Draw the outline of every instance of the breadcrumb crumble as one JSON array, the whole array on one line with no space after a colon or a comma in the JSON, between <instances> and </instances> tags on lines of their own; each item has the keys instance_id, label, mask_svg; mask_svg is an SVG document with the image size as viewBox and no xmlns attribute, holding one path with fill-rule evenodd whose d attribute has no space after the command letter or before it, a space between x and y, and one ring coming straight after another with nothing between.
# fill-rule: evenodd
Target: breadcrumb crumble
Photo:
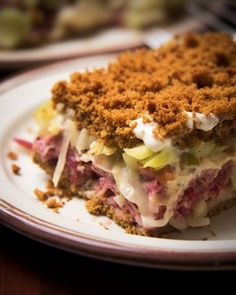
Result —
<instances>
[{"instance_id":1,"label":"breadcrumb crumble","mask_svg":"<svg viewBox=\"0 0 236 295\"><path fill-rule=\"evenodd\" d=\"M215 138L218 142L229 138L236 130L236 45L231 36L224 33L208 33L201 35L191 33L173 40L156 50L140 49L134 52L127 52L120 55L117 61L109 65L107 69L96 69L90 72L72 74L69 82L61 81L54 86L52 91L54 104L63 103L65 112L67 107L75 110L75 117L79 129L85 127L94 135L108 145L117 145L122 148L136 146L140 141L133 135L133 129L130 125L131 121L148 113L158 125L156 132L163 138L171 136L177 145L187 145L199 139L208 140ZM212 112L219 120L219 124L208 132L196 129L189 130L186 125L186 115L183 110L190 112L198 112L208 115Z\"/></svg>"},{"instance_id":2,"label":"breadcrumb crumble","mask_svg":"<svg viewBox=\"0 0 236 295\"><path fill-rule=\"evenodd\" d=\"M37 196L39 200L46 204L47 207L54 210L54 212L58 213L59 209L63 207L65 204L65 202L58 198L62 197L62 194L58 195L56 195L57 189L51 190L53 189L48 190L44 192L40 190L37 188L35 188L34 191L35 195Z\"/></svg>"}]
</instances>

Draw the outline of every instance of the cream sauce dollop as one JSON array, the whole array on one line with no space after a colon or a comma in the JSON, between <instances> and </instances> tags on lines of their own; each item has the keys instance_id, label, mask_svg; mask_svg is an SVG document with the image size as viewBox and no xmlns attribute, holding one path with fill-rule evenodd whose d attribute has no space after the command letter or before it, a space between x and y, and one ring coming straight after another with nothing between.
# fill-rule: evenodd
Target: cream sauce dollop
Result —
<instances>
[{"instance_id":1,"label":"cream sauce dollop","mask_svg":"<svg viewBox=\"0 0 236 295\"><path fill-rule=\"evenodd\" d=\"M154 134L154 129L158 128L158 124L154 122L153 122L152 118L150 123L143 122L143 118L141 116L139 119L133 120L131 124L137 123L133 131L136 137L142 140L147 147L156 152L157 152L167 147L171 147L172 146L172 142L171 138L159 138L155 135Z\"/></svg>"},{"instance_id":2,"label":"cream sauce dollop","mask_svg":"<svg viewBox=\"0 0 236 295\"><path fill-rule=\"evenodd\" d=\"M213 113L209 113L208 115L202 114L204 113L192 112L184 111L184 112L187 116L186 126L190 129L193 129L194 126L198 129L205 131L209 131L211 130L218 124L219 120Z\"/></svg>"}]
</instances>

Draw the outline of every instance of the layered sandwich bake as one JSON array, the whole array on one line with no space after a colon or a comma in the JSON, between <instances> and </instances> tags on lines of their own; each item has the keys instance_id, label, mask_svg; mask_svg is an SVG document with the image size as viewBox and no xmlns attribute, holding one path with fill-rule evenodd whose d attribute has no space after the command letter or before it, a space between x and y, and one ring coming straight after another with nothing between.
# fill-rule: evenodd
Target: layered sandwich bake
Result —
<instances>
[{"instance_id":1,"label":"layered sandwich bake","mask_svg":"<svg viewBox=\"0 0 236 295\"><path fill-rule=\"evenodd\" d=\"M183 230L189 227L202 227L210 224L210 216L233 204L236 196L236 46L230 35L219 33L208 33L203 35L191 34L176 38L157 50L142 49L121 54L115 62L106 67L80 73L76 72L72 74L69 81L60 81L53 86L51 100L45 103L36 110L34 117L38 127L38 134L33 144L33 158L49 175L55 188L60 188L74 196L85 197L88 211L98 215L107 215L131 233L157 236L175 229Z\"/></svg>"}]
</instances>

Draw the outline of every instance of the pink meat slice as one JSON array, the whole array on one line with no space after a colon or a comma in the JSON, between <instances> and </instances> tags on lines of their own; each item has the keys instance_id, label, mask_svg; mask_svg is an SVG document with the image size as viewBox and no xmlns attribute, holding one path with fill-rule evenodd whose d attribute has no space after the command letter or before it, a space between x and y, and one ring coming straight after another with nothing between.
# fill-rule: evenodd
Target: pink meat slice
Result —
<instances>
[{"instance_id":1,"label":"pink meat slice","mask_svg":"<svg viewBox=\"0 0 236 295\"><path fill-rule=\"evenodd\" d=\"M129 211L131 215L137 223L139 226L143 226L142 220L140 214L140 213L137 206L131 202L127 201L126 201L124 205L125 208Z\"/></svg>"},{"instance_id":2,"label":"pink meat slice","mask_svg":"<svg viewBox=\"0 0 236 295\"><path fill-rule=\"evenodd\" d=\"M228 184L233 167L233 161L229 161L223 165L221 169L210 169L203 171L200 176L190 181L190 182L175 210L175 215L176 217L188 214L200 199L208 200L208 199L217 197L222 187L226 186ZM113 199L119 192L112 174L105 172L90 162L86 163L79 160L76 151L71 147L70 147L67 154L65 167L63 172L66 177L68 177L72 184L79 185L92 178L97 180L96 190L98 194L106 195L107 204L114 207L118 215L125 217L121 209ZM46 162L54 159L55 161L58 157L60 150L62 138L62 134L55 136L50 136L38 137L33 144L33 148L40 157L42 161ZM149 199L157 197L160 195L164 196L165 192L165 188L158 180L154 170L149 168L143 169L139 169L140 179L143 183L143 187ZM138 225L142 226L142 222L138 207L134 204L126 200L122 208L123 209L128 210ZM150 210L156 219L162 219L166 210L165 206L160 206L157 212L156 208L150 208Z\"/></svg>"},{"instance_id":3,"label":"pink meat slice","mask_svg":"<svg viewBox=\"0 0 236 295\"><path fill-rule=\"evenodd\" d=\"M210 169L203 171L199 177L191 180L188 187L185 191L180 201L179 202L175 211L175 217L182 216L188 214L200 199L208 200L213 198L217 198L221 189L225 187L229 182L233 167L233 161L229 161L223 165L221 169Z\"/></svg>"},{"instance_id":4,"label":"pink meat slice","mask_svg":"<svg viewBox=\"0 0 236 295\"><path fill-rule=\"evenodd\" d=\"M91 168L91 162L87 163L79 161L76 157L76 151L70 147L67 153L65 167L63 173L70 181L71 184L78 185L82 184L95 175L94 171ZM43 162L49 162L52 160L57 160L59 155L62 141L62 134L60 133L59 135L55 136L48 135L36 138L35 142L33 144L33 148Z\"/></svg>"},{"instance_id":5,"label":"pink meat slice","mask_svg":"<svg viewBox=\"0 0 236 295\"><path fill-rule=\"evenodd\" d=\"M148 195L148 196L152 195L156 195L161 192L162 192L164 188L162 184L158 181L155 178L154 180L148 181L143 183L143 187L145 191Z\"/></svg>"},{"instance_id":6,"label":"pink meat slice","mask_svg":"<svg viewBox=\"0 0 236 295\"><path fill-rule=\"evenodd\" d=\"M80 161L76 158L76 153L74 149L70 147L67 153L66 162L65 167L63 172L66 177L69 178L70 182L75 185L80 185L84 183L89 179L94 178L95 174L93 170L91 168L91 162L87 162L87 163Z\"/></svg>"},{"instance_id":7,"label":"pink meat slice","mask_svg":"<svg viewBox=\"0 0 236 295\"><path fill-rule=\"evenodd\" d=\"M44 136L41 136L37 137L33 144L33 149L40 157L41 161L46 162L53 159L57 159L60 152L61 145L62 141L62 134L60 133L59 135L55 136L48 135Z\"/></svg>"},{"instance_id":8,"label":"pink meat slice","mask_svg":"<svg viewBox=\"0 0 236 295\"><path fill-rule=\"evenodd\" d=\"M101 176L105 177L109 174L107 172L97 167L93 164L92 163L91 168L96 174Z\"/></svg>"},{"instance_id":9,"label":"pink meat slice","mask_svg":"<svg viewBox=\"0 0 236 295\"><path fill-rule=\"evenodd\" d=\"M26 149L31 150L33 146L32 142L28 141L24 139L19 138L15 138L14 141L21 146Z\"/></svg>"}]
</instances>

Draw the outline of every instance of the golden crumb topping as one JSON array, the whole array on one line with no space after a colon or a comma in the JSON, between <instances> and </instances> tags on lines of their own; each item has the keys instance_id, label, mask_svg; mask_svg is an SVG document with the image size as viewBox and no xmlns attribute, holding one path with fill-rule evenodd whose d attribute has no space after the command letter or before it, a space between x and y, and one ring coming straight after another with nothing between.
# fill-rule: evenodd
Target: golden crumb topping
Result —
<instances>
[{"instance_id":1,"label":"golden crumb topping","mask_svg":"<svg viewBox=\"0 0 236 295\"><path fill-rule=\"evenodd\" d=\"M158 129L154 134L158 134L162 137L171 137L179 144L187 144L199 138L208 139L214 137L219 140L232 135L235 131L236 125L236 45L230 35L221 33L210 33L199 35L191 33L182 37L178 37L156 50L141 49L134 52L127 52L120 55L117 61L111 64L105 69L96 69L90 72L78 73L73 73L69 82L61 81L54 86L52 91L54 104L63 103L65 106L64 110L70 108L74 109L79 128L88 128L92 134L96 136L108 145L114 144L123 148L135 146L139 141L133 133L134 126L130 126L131 121L147 114L157 123ZM189 129L186 124L187 117L184 111L202 113L206 115L212 113L219 119L219 123L210 131L199 130L195 128Z\"/></svg>"}]
</instances>

